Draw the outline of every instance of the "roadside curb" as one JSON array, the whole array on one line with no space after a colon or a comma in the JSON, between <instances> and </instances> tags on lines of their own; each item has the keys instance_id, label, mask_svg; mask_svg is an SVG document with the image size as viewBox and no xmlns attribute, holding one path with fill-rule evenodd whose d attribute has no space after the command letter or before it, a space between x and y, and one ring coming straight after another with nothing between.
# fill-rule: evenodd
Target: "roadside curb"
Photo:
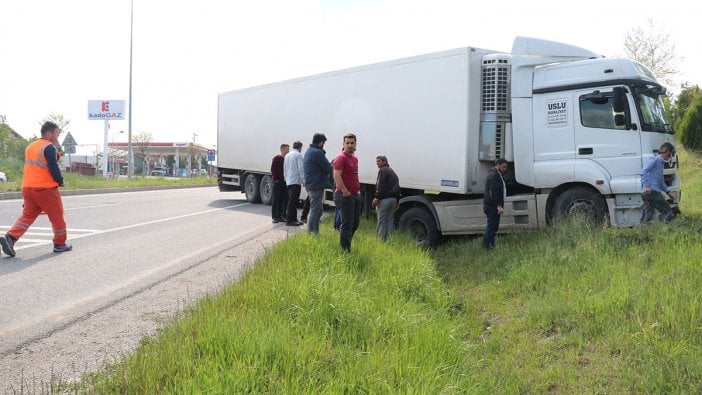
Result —
<instances>
[{"instance_id":1,"label":"roadside curb","mask_svg":"<svg viewBox=\"0 0 702 395\"><path fill-rule=\"evenodd\" d=\"M61 196L67 196L97 194L143 191L163 190L170 189L184 189L206 187L212 187L216 188L217 184L199 184L197 185L185 185L163 186L152 186L136 187L114 188L86 189L61 189ZM4 192L0 194L0 200L22 199L22 192Z\"/></svg>"}]
</instances>

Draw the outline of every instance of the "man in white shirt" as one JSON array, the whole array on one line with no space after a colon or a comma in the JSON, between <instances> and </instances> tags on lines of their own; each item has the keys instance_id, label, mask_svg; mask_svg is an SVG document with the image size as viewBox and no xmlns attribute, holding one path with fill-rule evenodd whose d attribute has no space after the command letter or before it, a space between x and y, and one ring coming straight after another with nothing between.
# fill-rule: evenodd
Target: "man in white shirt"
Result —
<instances>
[{"instance_id":1,"label":"man in white shirt","mask_svg":"<svg viewBox=\"0 0 702 395\"><path fill-rule=\"evenodd\" d=\"M302 142L298 141L293 143L293 149L285 156L284 163L284 175L288 194L287 217L286 226L300 226L304 224L298 221L297 216L297 209L299 202L302 185L304 185L304 180L303 155L301 154Z\"/></svg>"}]
</instances>

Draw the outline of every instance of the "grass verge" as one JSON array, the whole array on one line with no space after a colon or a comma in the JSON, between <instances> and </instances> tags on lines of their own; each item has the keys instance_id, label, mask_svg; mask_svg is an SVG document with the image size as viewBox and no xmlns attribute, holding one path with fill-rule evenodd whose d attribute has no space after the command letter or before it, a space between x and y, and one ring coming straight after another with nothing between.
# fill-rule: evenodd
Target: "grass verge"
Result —
<instances>
[{"instance_id":1,"label":"grass verge","mask_svg":"<svg viewBox=\"0 0 702 395\"><path fill-rule=\"evenodd\" d=\"M61 190L82 189L93 189L118 188L156 186L174 186L197 185L216 185L216 178L203 176L176 178L150 177L135 176L131 178L104 178L100 176L88 176L75 173L62 173L65 183ZM0 192L19 192L21 189L21 175L17 176L15 171L7 175L11 181L4 183L0 183Z\"/></svg>"},{"instance_id":2,"label":"grass verge","mask_svg":"<svg viewBox=\"0 0 702 395\"><path fill-rule=\"evenodd\" d=\"M367 222L365 228L356 236L352 254L343 254L338 245L338 234L326 226L318 237L300 234L270 250L240 282L216 296L203 300L180 316L157 337L145 340L138 351L110 369L110 373L91 377L86 387L98 392L146 393L167 392L190 392L227 393L254 392L274 393L407 392L431 393L451 391L461 387L465 354L458 323L451 315L450 298L440 280L429 254L414 247L409 239L398 235L386 244L377 243Z\"/></svg>"},{"instance_id":3,"label":"grass verge","mask_svg":"<svg viewBox=\"0 0 702 395\"><path fill-rule=\"evenodd\" d=\"M479 239L450 242L431 252L419 250L402 234L394 234L387 245L375 240L372 221L366 221L356 236L352 254L341 253L336 234L327 223L318 237L301 234L272 248L240 282L184 311L156 337L145 339L138 350L101 373L88 376L74 388L78 391L105 393L250 393L534 393L702 393L702 263L702 181L699 156L682 151L684 189L683 215L671 224L656 224L629 229L593 228L573 220L536 232L516 233L500 237L496 251L484 252Z\"/></svg>"},{"instance_id":4,"label":"grass verge","mask_svg":"<svg viewBox=\"0 0 702 395\"><path fill-rule=\"evenodd\" d=\"M643 392L694 393L702 389L702 318L700 222L683 219L672 225L661 224L633 229L591 229L580 223L563 224L540 232L514 234L500 238L497 252L484 253L478 240L446 244L431 254L417 249L403 235L395 235L387 245L374 240L371 222L365 223L350 255L341 254L335 232L325 229L318 238L302 234L273 248L239 283L185 311L156 337L145 339L139 350L103 373L86 378L81 388L97 392L148 393L164 392L389 393Z\"/></svg>"}]
</instances>

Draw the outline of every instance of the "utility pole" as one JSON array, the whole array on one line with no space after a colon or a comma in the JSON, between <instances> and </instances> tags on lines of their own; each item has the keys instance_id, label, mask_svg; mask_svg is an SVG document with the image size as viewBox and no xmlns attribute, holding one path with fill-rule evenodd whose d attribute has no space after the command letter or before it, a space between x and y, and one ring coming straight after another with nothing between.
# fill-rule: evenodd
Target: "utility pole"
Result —
<instances>
[{"instance_id":1,"label":"utility pole","mask_svg":"<svg viewBox=\"0 0 702 395\"><path fill-rule=\"evenodd\" d=\"M130 45L129 68L129 99L128 97L129 105L128 114L129 118L128 123L128 179L132 177L134 170L134 162L132 142L132 120L133 116L132 111L132 65L133 43L133 0L131 0L130 27Z\"/></svg>"}]
</instances>

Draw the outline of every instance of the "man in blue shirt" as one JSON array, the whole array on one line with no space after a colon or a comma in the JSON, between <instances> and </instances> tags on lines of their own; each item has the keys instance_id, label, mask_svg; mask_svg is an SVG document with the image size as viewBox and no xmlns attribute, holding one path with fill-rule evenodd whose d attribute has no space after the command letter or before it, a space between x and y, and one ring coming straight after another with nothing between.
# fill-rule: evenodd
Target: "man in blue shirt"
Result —
<instances>
[{"instance_id":1,"label":"man in blue shirt","mask_svg":"<svg viewBox=\"0 0 702 395\"><path fill-rule=\"evenodd\" d=\"M662 144L657 155L649 159L646 164L640 172L643 190L642 189L643 208L641 220L641 224L647 224L652 220L655 210L660 211L660 220L664 222L670 222L672 219L672 209L660 192L665 192L671 199L676 200L677 196L675 192L669 191L668 187L664 181L663 170L664 172L664 162L670 159L674 152L674 146L667 142Z\"/></svg>"}]
</instances>

